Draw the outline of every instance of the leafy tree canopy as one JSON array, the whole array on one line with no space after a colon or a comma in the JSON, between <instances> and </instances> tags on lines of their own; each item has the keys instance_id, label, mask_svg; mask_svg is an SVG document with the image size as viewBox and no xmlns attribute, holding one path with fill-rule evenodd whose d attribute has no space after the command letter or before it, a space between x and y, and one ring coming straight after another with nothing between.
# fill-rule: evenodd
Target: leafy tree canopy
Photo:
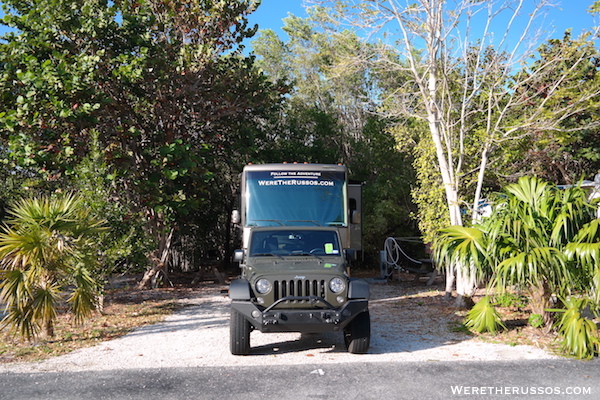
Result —
<instances>
[{"instance_id":1,"label":"leafy tree canopy","mask_svg":"<svg viewBox=\"0 0 600 400\"><path fill-rule=\"evenodd\" d=\"M259 3L251 0L228 1L117 1L87 0L78 3L62 0L37 0L32 2L6 1L4 22L17 30L6 35L0 46L0 96L5 107L0 113L0 126L5 162L58 185L66 185L78 162L89 152L90 134L94 130L105 153L119 196L142 213L162 255L175 222L189 221L190 213L205 204L213 187L219 158L227 153L226 146L236 140L246 124L258 125L258 119L272 111L279 101L280 94L254 67L253 60L242 55L241 41L254 34L255 27L248 27L247 17Z\"/></svg>"}]
</instances>

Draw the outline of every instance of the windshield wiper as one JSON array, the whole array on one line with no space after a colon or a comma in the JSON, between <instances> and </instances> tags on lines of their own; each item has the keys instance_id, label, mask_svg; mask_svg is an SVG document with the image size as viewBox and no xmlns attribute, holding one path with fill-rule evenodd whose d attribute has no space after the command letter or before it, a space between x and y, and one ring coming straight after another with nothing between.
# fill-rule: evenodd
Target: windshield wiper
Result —
<instances>
[{"instance_id":1,"label":"windshield wiper","mask_svg":"<svg viewBox=\"0 0 600 400\"><path fill-rule=\"evenodd\" d=\"M252 256L250 257L265 256L270 256L279 257L277 258L283 259L284 258L280 256L282 255L271 253L255 253L250 255Z\"/></svg>"},{"instance_id":2,"label":"windshield wiper","mask_svg":"<svg viewBox=\"0 0 600 400\"><path fill-rule=\"evenodd\" d=\"M322 258L313 253L306 252L303 252L299 253L293 253L290 255L295 256L312 256L320 260L322 260Z\"/></svg>"}]
</instances>

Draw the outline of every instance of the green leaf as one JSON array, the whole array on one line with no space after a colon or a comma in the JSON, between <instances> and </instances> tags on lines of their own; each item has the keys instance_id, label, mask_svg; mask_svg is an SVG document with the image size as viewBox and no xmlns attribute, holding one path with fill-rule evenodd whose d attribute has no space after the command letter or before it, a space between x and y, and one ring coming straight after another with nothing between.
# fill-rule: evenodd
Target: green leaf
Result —
<instances>
[{"instance_id":1,"label":"green leaf","mask_svg":"<svg viewBox=\"0 0 600 400\"><path fill-rule=\"evenodd\" d=\"M173 180L177 179L179 175L179 171L177 170L165 170L164 173L167 178L171 180Z\"/></svg>"}]
</instances>

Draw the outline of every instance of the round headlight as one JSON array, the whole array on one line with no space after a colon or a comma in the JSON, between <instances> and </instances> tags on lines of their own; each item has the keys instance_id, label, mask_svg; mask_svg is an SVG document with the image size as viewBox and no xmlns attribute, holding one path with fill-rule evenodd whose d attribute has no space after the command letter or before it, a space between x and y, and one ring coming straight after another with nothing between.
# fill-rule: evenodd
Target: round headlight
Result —
<instances>
[{"instance_id":1,"label":"round headlight","mask_svg":"<svg viewBox=\"0 0 600 400\"><path fill-rule=\"evenodd\" d=\"M329 286L330 290L334 293L338 293L342 292L345 288L345 281L338 277L334 277L329 283Z\"/></svg>"},{"instance_id":2,"label":"round headlight","mask_svg":"<svg viewBox=\"0 0 600 400\"><path fill-rule=\"evenodd\" d=\"M271 284L267 279L261 278L256 282L255 287L256 289L259 294L264 294L268 293L271 289Z\"/></svg>"}]
</instances>

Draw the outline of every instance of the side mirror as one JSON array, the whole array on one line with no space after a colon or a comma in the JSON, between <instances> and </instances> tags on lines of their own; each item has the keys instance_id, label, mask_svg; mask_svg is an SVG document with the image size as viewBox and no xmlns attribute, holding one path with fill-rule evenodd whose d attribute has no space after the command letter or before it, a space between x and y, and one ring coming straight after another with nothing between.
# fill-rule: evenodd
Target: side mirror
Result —
<instances>
[{"instance_id":1,"label":"side mirror","mask_svg":"<svg viewBox=\"0 0 600 400\"><path fill-rule=\"evenodd\" d=\"M231 219L233 224L239 224L241 221L240 213L239 210L233 210L232 212Z\"/></svg>"},{"instance_id":2,"label":"side mirror","mask_svg":"<svg viewBox=\"0 0 600 400\"><path fill-rule=\"evenodd\" d=\"M241 262L243 261L244 255L244 251L242 250L235 250L234 253L233 257L234 261Z\"/></svg>"},{"instance_id":3,"label":"side mirror","mask_svg":"<svg viewBox=\"0 0 600 400\"><path fill-rule=\"evenodd\" d=\"M345 251L346 259L348 262L355 261L357 260L357 256L356 251L355 249L346 249Z\"/></svg>"}]
</instances>

